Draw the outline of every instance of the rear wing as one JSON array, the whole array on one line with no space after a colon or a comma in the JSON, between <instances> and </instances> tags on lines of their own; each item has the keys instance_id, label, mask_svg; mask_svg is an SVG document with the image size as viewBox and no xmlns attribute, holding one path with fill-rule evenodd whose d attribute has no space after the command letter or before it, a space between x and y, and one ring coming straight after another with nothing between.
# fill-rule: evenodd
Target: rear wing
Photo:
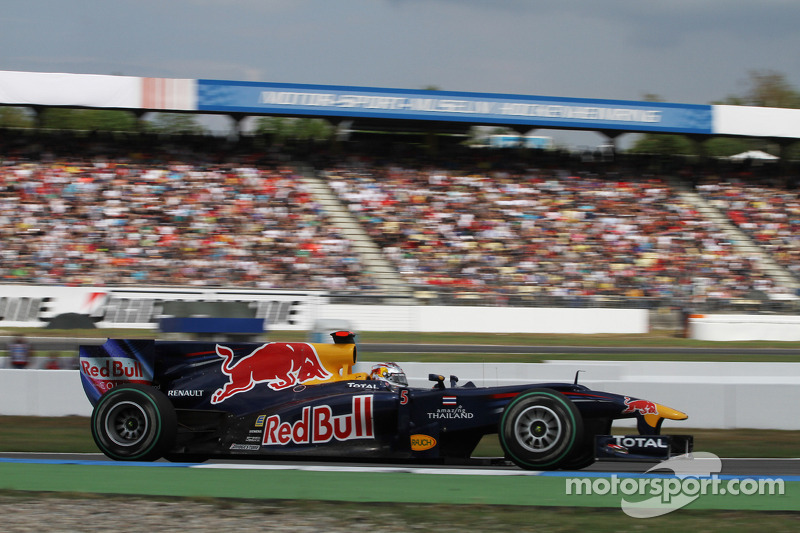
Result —
<instances>
[{"instance_id":1,"label":"rear wing","mask_svg":"<svg viewBox=\"0 0 800 533\"><path fill-rule=\"evenodd\" d=\"M353 334L342 334L334 337L334 343L274 342L262 343L109 339L102 345L80 346L80 372L82 384L88 399L94 406L104 393L122 384L134 383L158 387L171 386L175 381L203 377L203 387L220 388L220 392L211 403L221 402L227 389L235 391L262 381L274 390L302 383L308 385L337 381L367 379L367 374L352 372L357 358L357 348L353 341Z\"/></svg>"},{"instance_id":2,"label":"rear wing","mask_svg":"<svg viewBox=\"0 0 800 533\"><path fill-rule=\"evenodd\" d=\"M155 355L155 341L147 339L108 339L103 345L83 345L79 347L81 381L85 392L92 405L96 404L102 394L123 383L135 383L149 385L153 383Z\"/></svg>"}]
</instances>

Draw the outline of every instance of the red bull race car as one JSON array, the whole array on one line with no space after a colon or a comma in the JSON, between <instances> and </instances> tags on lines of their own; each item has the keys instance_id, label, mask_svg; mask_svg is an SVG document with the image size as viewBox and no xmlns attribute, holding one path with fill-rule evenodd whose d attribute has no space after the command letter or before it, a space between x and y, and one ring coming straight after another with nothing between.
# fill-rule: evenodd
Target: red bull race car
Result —
<instances>
[{"instance_id":1,"label":"red bull race car","mask_svg":"<svg viewBox=\"0 0 800 533\"><path fill-rule=\"evenodd\" d=\"M505 459L525 469L581 469L599 459L660 460L691 451L692 436L659 434L663 420L686 420L686 414L650 401L590 389L575 382L478 387L470 382L460 385L454 375L446 385L444 376L430 375L431 387L410 387L402 370L393 363L379 363L368 373L353 372L358 350L351 332L335 332L331 344L295 342L241 343L109 339L102 345L80 346L80 375L85 392L93 406L90 430L99 449L111 459L126 461L150 461L164 458L174 461L195 462L215 458L327 458L403 462L469 462L479 441L487 434L497 434ZM638 435L610 435L613 420L635 418Z\"/></svg>"}]
</instances>

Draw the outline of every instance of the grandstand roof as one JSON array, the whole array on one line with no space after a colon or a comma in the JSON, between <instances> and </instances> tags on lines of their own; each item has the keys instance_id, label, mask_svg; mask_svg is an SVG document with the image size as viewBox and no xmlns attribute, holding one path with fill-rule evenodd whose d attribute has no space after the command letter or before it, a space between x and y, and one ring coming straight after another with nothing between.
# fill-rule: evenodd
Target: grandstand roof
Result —
<instances>
[{"instance_id":1,"label":"grandstand roof","mask_svg":"<svg viewBox=\"0 0 800 533\"><path fill-rule=\"evenodd\" d=\"M482 93L218 80L155 78L58 73L0 71L0 105L27 106L51 106L124 109L148 111L171 111L239 115L274 115L304 117L322 117L334 120L356 120L361 127L372 125L386 130L412 129L460 132L473 125L493 125L524 129L541 128L603 131L610 135L627 132L650 132L704 135L724 135L795 139L800 138L800 110L735 106L725 106Z\"/></svg>"}]
</instances>

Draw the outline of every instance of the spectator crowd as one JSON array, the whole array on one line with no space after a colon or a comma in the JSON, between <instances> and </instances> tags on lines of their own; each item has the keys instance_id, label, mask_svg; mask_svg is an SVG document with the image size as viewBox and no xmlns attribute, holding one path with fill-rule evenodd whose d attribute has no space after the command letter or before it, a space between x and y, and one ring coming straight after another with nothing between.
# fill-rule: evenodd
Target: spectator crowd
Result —
<instances>
[{"instance_id":1,"label":"spectator crowd","mask_svg":"<svg viewBox=\"0 0 800 533\"><path fill-rule=\"evenodd\" d=\"M784 184L779 184L769 179L759 179L758 175L751 172L716 175L707 178L697 186L698 192L708 200L712 205L726 214L728 218L768 252L773 259L796 276L800 278L800 191L787 189Z\"/></svg>"},{"instance_id":2,"label":"spectator crowd","mask_svg":"<svg viewBox=\"0 0 800 533\"><path fill-rule=\"evenodd\" d=\"M59 351L52 350L45 356L37 356L33 347L25 336L18 335L10 339L4 347L6 356L0 356L0 369L7 367L13 369L43 369L50 370L77 369L79 364L79 357L77 353L70 357L65 357Z\"/></svg>"},{"instance_id":3,"label":"spectator crowd","mask_svg":"<svg viewBox=\"0 0 800 533\"><path fill-rule=\"evenodd\" d=\"M563 168L419 168L394 164L378 165L361 157L340 162L325 171L330 184L412 285L456 289L578 298L609 296L669 298L742 298L755 291L768 294L777 290L770 278L759 269L756 259L738 253L725 233L680 197L663 179L653 175L632 174L619 168L609 173Z\"/></svg>"},{"instance_id":4,"label":"spectator crowd","mask_svg":"<svg viewBox=\"0 0 800 533\"><path fill-rule=\"evenodd\" d=\"M65 154L44 149L31 153L6 148L0 152L0 234L3 240L0 274L4 282L77 285L198 285L320 290L361 290L371 288L372 281L346 240L308 193L302 180L290 167L262 156L231 156L211 157L181 148L160 147L120 153L119 148L87 147L82 152Z\"/></svg>"},{"instance_id":5,"label":"spectator crowd","mask_svg":"<svg viewBox=\"0 0 800 533\"><path fill-rule=\"evenodd\" d=\"M490 159L388 160L354 154L318 160L317 170L412 287L435 291L492 294L497 297L628 298L730 299L781 292L755 259L736 250L726 233L688 203L657 173L619 164L599 166L543 160L541 164ZM33 143L0 135L0 232L3 240L0 272L3 282L70 285L194 285L364 292L378 287L348 240L309 193L302 175L278 152L182 144L174 140L145 144L55 139ZM800 276L800 209L797 192L751 184L746 180L709 180L697 188L793 273Z\"/></svg>"}]
</instances>

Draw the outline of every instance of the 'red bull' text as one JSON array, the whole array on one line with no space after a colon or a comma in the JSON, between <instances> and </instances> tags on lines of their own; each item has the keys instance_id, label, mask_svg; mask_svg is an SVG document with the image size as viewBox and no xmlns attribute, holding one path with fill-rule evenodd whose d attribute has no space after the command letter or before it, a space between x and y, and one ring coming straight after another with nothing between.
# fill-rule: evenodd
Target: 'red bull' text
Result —
<instances>
[{"instance_id":1,"label":"'red bull' text","mask_svg":"<svg viewBox=\"0 0 800 533\"><path fill-rule=\"evenodd\" d=\"M82 359L80 363L82 372L87 376L95 378L102 378L110 380L119 379L147 379L142 364L138 361L131 359L114 359L110 358L94 359Z\"/></svg>"},{"instance_id":2,"label":"'red bull' text","mask_svg":"<svg viewBox=\"0 0 800 533\"><path fill-rule=\"evenodd\" d=\"M334 439L341 441L353 439L365 439L374 438L373 425L373 412L372 405L373 397L369 395L353 396L351 413L334 416L330 406L324 405L303 408L301 418L293 423L283 422L279 415L272 415L266 419L262 443L264 446L277 445L327 443Z\"/></svg>"}]
</instances>

